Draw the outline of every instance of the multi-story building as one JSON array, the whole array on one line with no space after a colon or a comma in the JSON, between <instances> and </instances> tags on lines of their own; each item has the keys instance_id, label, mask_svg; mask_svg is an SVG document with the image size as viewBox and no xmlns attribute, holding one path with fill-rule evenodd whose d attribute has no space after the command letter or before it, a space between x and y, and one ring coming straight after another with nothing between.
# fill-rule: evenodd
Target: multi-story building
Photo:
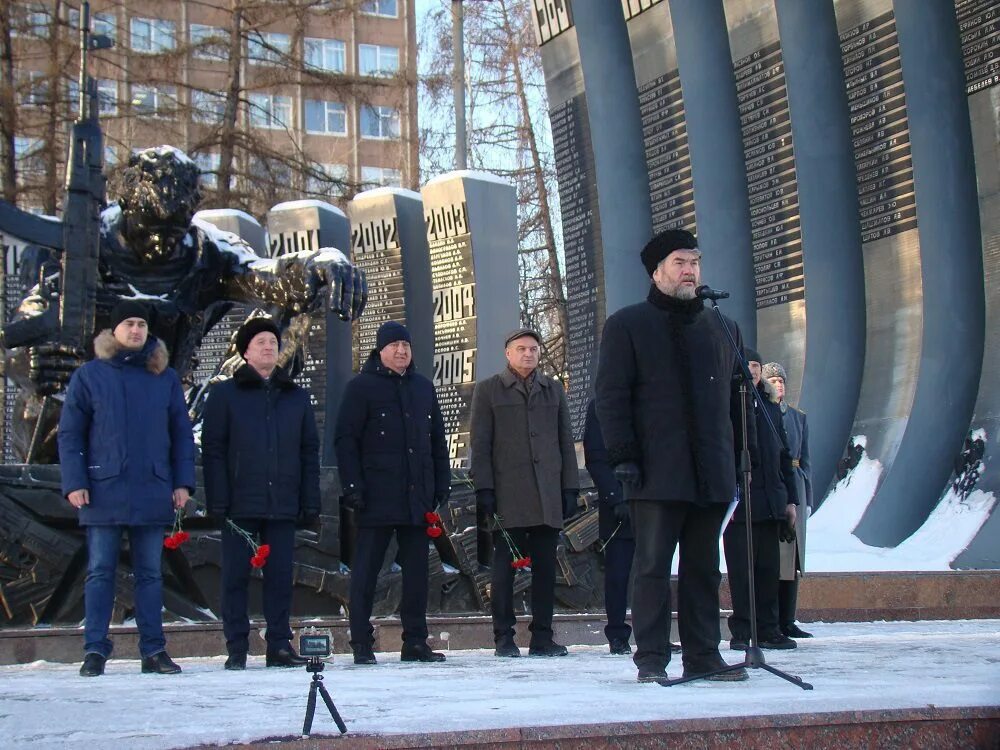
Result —
<instances>
[{"instance_id":1,"label":"multi-story building","mask_svg":"<svg viewBox=\"0 0 1000 750\"><path fill-rule=\"evenodd\" d=\"M108 167L123 162L134 149L164 144L175 145L196 160L204 174L206 205L242 208L259 217L277 201L307 197L338 203L359 190L378 185L416 187L418 179L415 22L412 0L92 0L92 32L110 37L114 46L90 54L90 72L97 82ZM0 116L14 119L20 207L52 212L59 197L65 154L65 128L77 109L79 3L75 0L33 0L9 5L15 88L13 103ZM229 191L219 196L220 159L232 148Z\"/></svg>"}]
</instances>

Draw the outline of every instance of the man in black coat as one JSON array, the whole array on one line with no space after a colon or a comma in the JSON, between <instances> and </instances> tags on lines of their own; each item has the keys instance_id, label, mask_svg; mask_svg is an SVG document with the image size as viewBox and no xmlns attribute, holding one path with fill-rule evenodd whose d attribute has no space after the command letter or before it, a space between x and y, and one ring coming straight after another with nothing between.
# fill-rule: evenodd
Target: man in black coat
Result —
<instances>
[{"instance_id":1,"label":"man in black coat","mask_svg":"<svg viewBox=\"0 0 1000 750\"><path fill-rule=\"evenodd\" d=\"M780 562L779 541L793 535L795 507L798 501L794 475L780 406L772 385L761 377L761 357L755 350L745 347L744 352L753 379L756 396L751 407L756 429L756 440L750 448L753 456L749 507L752 527L755 603L758 643L761 648L792 649L797 644L781 632L779 625L779 582ZM724 544L733 610L729 623L731 635L730 648L737 650L746 650L750 637L750 607L745 505L736 511L724 534Z\"/></svg>"},{"instance_id":2,"label":"man in black coat","mask_svg":"<svg viewBox=\"0 0 1000 750\"><path fill-rule=\"evenodd\" d=\"M725 666L720 654L718 537L725 511L736 492L736 457L733 416L733 376L738 371L737 357L717 316L694 293L700 282L700 254L695 237L684 230L670 230L653 237L640 254L653 282L646 301L622 309L608 318L603 331L596 385L596 408L607 448L608 460L626 488L636 540L633 625L637 649L633 657L640 682L664 682L670 657L669 638L671 618L670 571L675 548L680 545L678 619L685 674L702 674ZM725 323L740 347L743 340L736 323L726 318ZM720 675L716 679L748 679L744 669Z\"/></svg>"},{"instance_id":3,"label":"man in black coat","mask_svg":"<svg viewBox=\"0 0 1000 750\"><path fill-rule=\"evenodd\" d=\"M428 524L424 516L448 501L451 476L443 419L431 381L414 370L409 331L396 321L386 321L377 332L376 346L359 374L345 387L337 420L335 442L344 504L357 514L358 535L352 564L349 607L352 646L355 664L375 664L371 618L377 579L387 548L394 533L399 547L398 561L402 568L402 596L400 614L403 629L401 661L444 662L444 654L433 652L427 644L426 610L428 593Z\"/></svg>"},{"instance_id":4,"label":"man in black coat","mask_svg":"<svg viewBox=\"0 0 1000 750\"><path fill-rule=\"evenodd\" d=\"M241 531L271 550L263 567L263 607L266 623L267 667L300 666L306 662L291 646L290 616L293 578L293 552L296 522L315 523L320 511L319 474L319 438L308 392L296 384L277 364L281 331L269 317L256 317L246 321L236 335L237 350L246 361L231 378L213 386L206 404L202 432L203 463L208 513L222 521L222 614L228 654L226 670L245 669L249 629L247 592L253 548Z\"/></svg>"}]
</instances>

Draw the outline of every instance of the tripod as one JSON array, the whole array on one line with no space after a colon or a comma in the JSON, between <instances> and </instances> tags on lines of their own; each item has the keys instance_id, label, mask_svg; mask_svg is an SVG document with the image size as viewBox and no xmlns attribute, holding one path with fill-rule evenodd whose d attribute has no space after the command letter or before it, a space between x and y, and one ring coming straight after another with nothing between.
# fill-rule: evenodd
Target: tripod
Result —
<instances>
[{"instance_id":1,"label":"tripod","mask_svg":"<svg viewBox=\"0 0 1000 750\"><path fill-rule=\"evenodd\" d=\"M741 490L744 506L747 548L750 636L744 662L730 665L717 670L666 681L665 687L744 669L763 669L806 690L812 690L813 686L796 676L788 674L767 664L763 652L758 643L755 592L752 527L750 501L751 467L748 439L748 425L747 404L748 386L753 380L744 357L715 299L711 299L712 306L717 314L721 325L736 356L740 367L739 380L741 431L740 472L741 476ZM762 410L771 430L777 435L777 430L762 404Z\"/></svg>"},{"instance_id":2,"label":"tripod","mask_svg":"<svg viewBox=\"0 0 1000 750\"><path fill-rule=\"evenodd\" d=\"M306 736L310 735L315 711L318 691L321 695L335 723L342 734L347 733L347 728L323 682L322 672L325 666L323 662L317 657L312 657L306 666L308 672L312 673L312 681L310 685L302 734Z\"/></svg>"}]
</instances>

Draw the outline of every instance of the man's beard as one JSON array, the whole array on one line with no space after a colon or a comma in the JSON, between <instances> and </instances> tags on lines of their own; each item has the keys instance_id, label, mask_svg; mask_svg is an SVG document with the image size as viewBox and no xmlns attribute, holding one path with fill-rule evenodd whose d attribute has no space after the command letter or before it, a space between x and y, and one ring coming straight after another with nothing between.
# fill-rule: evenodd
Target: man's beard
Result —
<instances>
[{"instance_id":1,"label":"man's beard","mask_svg":"<svg viewBox=\"0 0 1000 750\"><path fill-rule=\"evenodd\" d=\"M679 282L671 291L668 295L684 301L695 299L697 286L695 285L687 285L683 282Z\"/></svg>"}]
</instances>

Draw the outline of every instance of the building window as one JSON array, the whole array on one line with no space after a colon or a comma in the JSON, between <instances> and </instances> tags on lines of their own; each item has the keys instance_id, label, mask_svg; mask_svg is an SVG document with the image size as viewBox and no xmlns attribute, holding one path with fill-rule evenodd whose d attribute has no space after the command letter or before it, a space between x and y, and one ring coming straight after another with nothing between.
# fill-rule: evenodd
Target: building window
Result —
<instances>
[{"instance_id":1,"label":"building window","mask_svg":"<svg viewBox=\"0 0 1000 750\"><path fill-rule=\"evenodd\" d=\"M20 104L27 106L45 106L49 101L49 80L47 75L40 71L28 71L26 75L22 74L20 86L21 87Z\"/></svg>"},{"instance_id":2,"label":"building window","mask_svg":"<svg viewBox=\"0 0 1000 750\"><path fill-rule=\"evenodd\" d=\"M361 6L362 13L394 18L398 16L398 0L364 0Z\"/></svg>"},{"instance_id":3,"label":"building window","mask_svg":"<svg viewBox=\"0 0 1000 750\"><path fill-rule=\"evenodd\" d=\"M347 135L346 109L345 105L337 102L310 100L305 101L305 128L307 132L316 134Z\"/></svg>"},{"instance_id":4,"label":"building window","mask_svg":"<svg viewBox=\"0 0 1000 750\"><path fill-rule=\"evenodd\" d=\"M359 69L361 75L372 76L392 76L399 72L399 51L397 47L366 44L359 44Z\"/></svg>"},{"instance_id":5,"label":"building window","mask_svg":"<svg viewBox=\"0 0 1000 750\"><path fill-rule=\"evenodd\" d=\"M367 187L402 187L401 170L385 167L379 167L361 166L361 181Z\"/></svg>"},{"instance_id":6,"label":"building window","mask_svg":"<svg viewBox=\"0 0 1000 750\"><path fill-rule=\"evenodd\" d=\"M25 37L43 39L49 38L51 17L50 12L43 3L35 2L17 4L12 7L11 28L11 35L17 37Z\"/></svg>"},{"instance_id":7,"label":"building window","mask_svg":"<svg viewBox=\"0 0 1000 750\"><path fill-rule=\"evenodd\" d=\"M105 36L114 42L116 39L117 28L116 19L113 13L96 13L91 15L91 30L92 34Z\"/></svg>"},{"instance_id":8,"label":"building window","mask_svg":"<svg viewBox=\"0 0 1000 750\"><path fill-rule=\"evenodd\" d=\"M360 111L360 130L363 138L378 139L398 139L400 135L400 119L398 110L390 107L381 106L363 105Z\"/></svg>"},{"instance_id":9,"label":"building window","mask_svg":"<svg viewBox=\"0 0 1000 750\"><path fill-rule=\"evenodd\" d=\"M37 179L45 175L46 169L43 151L44 142L40 139L14 136L14 148L15 168L17 172L17 182L21 184L32 179Z\"/></svg>"},{"instance_id":10,"label":"building window","mask_svg":"<svg viewBox=\"0 0 1000 750\"><path fill-rule=\"evenodd\" d=\"M310 166L317 174L306 174L306 192L317 196L342 197L345 193L345 187L348 177L348 167L341 164L315 163Z\"/></svg>"},{"instance_id":11,"label":"building window","mask_svg":"<svg viewBox=\"0 0 1000 750\"><path fill-rule=\"evenodd\" d=\"M191 90L191 108L192 119L197 122L213 125L221 124L224 116L226 101L225 95L214 92L198 90Z\"/></svg>"},{"instance_id":12,"label":"building window","mask_svg":"<svg viewBox=\"0 0 1000 750\"><path fill-rule=\"evenodd\" d=\"M106 168L116 166L118 163L118 158L116 149L112 146L104 145L104 163Z\"/></svg>"},{"instance_id":13,"label":"building window","mask_svg":"<svg viewBox=\"0 0 1000 750\"><path fill-rule=\"evenodd\" d=\"M272 65L284 62L290 55L291 45L290 36L286 34L263 32L250 32L248 39L248 57L251 63Z\"/></svg>"},{"instance_id":14,"label":"building window","mask_svg":"<svg viewBox=\"0 0 1000 750\"><path fill-rule=\"evenodd\" d=\"M250 122L253 127L269 129L286 129L292 125L292 102L291 97L268 94L251 94L249 98L250 106Z\"/></svg>"},{"instance_id":15,"label":"building window","mask_svg":"<svg viewBox=\"0 0 1000 750\"><path fill-rule=\"evenodd\" d=\"M160 19L139 18L135 17L130 20L130 32L131 50L139 52L153 54L164 52L175 48L175 26L173 22Z\"/></svg>"},{"instance_id":16,"label":"building window","mask_svg":"<svg viewBox=\"0 0 1000 750\"><path fill-rule=\"evenodd\" d=\"M286 188L291 185L292 175L290 167L286 164L276 160L257 157L251 157L248 166L248 176L253 186L259 187L264 184L271 184L280 188Z\"/></svg>"},{"instance_id":17,"label":"building window","mask_svg":"<svg viewBox=\"0 0 1000 750\"><path fill-rule=\"evenodd\" d=\"M97 84L98 106L100 115L116 115L118 110L117 100L118 96L117 81L106 79L98 79Z\"/></svg>"},{"instance_id":18,"label":"building window","mask_svg":"<svg viewBox=\"0 0 1000 750\"><path fill-rule=\"evenodd\" d=\"M228 44L230 36L223 28L191 23L189 29L189 37L192 56L199 59L219 61L228 61Z\"/></svg>"},{"instance_id":19,"label":"building window","mask_svg":"<svg viewBox=\"0 0 1000 750\"><path fill-rule=\"evenodd\" d=\"M176 87L163 85L156 86L133 84L132 89L132 95L131 102L134 113L140 116L167 118L174 117L177 101Z\"/></svg>"},{"instance_id":20,"label":"building window","mask_svg":"<svg viewBox=\"0 0 1000 750\"><path fill-rule=\"evenodd\" d=\"M304 42L305 62L307 67L319 70L336 73L344 73L346 69L346 47L343 41L332 39L306 38Z\"/></svg>"},{"instance_id":21,"label":"building window","mask_svg":"<svg viewBox=\"0 0 1000 750\"><path fill-rule=\"evenodd\" d=\"M201 185L212 189L217 189L218 185L218 172L220 164L220 155L216 153L195 153L194 160L201 173L200 178Z\"/></svg>"}]
</instances>

